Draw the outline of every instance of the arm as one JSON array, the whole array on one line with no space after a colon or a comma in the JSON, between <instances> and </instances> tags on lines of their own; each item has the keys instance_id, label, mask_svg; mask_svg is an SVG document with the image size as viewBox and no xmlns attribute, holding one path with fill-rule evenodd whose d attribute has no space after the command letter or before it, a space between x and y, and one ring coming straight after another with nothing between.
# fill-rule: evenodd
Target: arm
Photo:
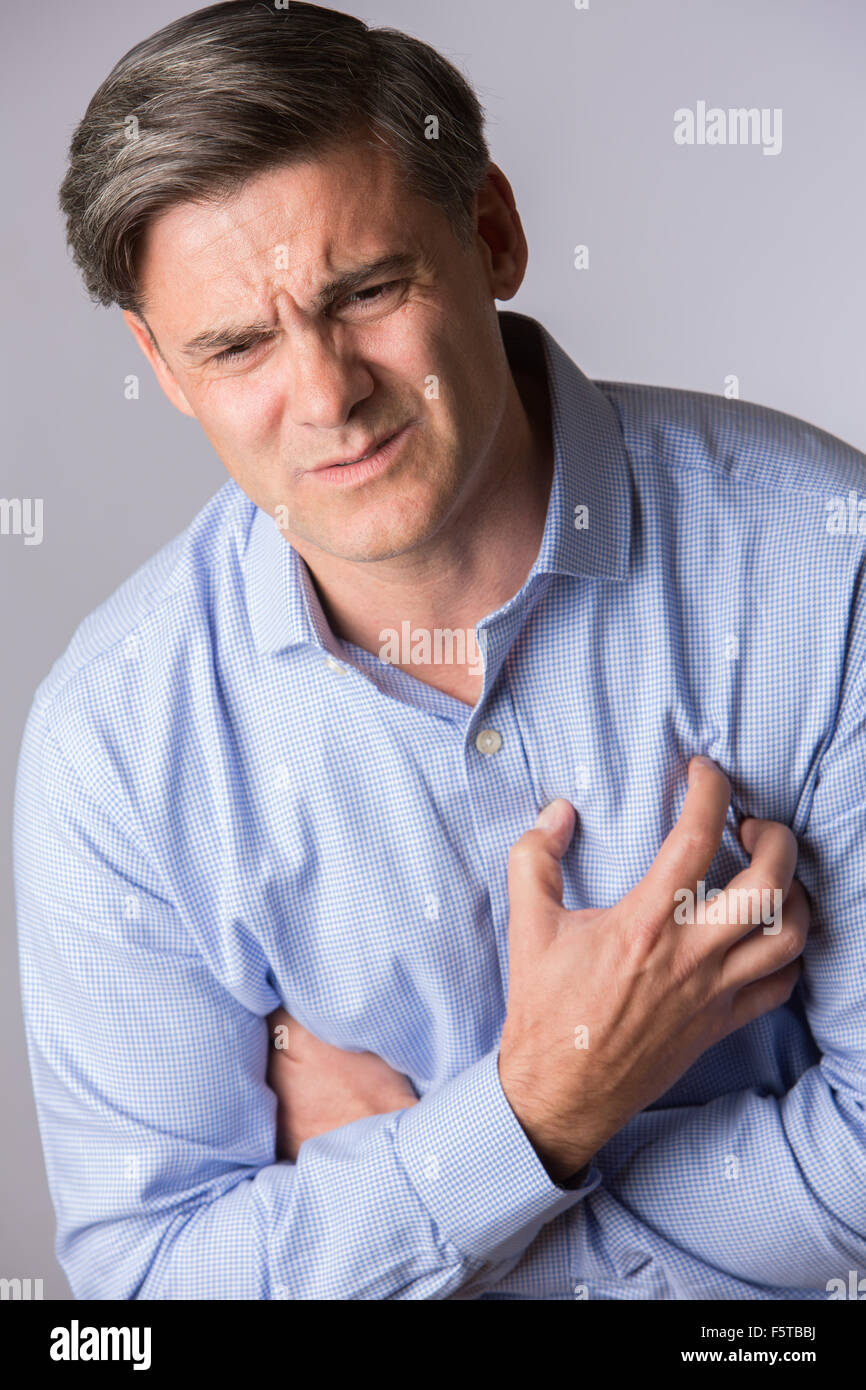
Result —
<instances>
[{"instance_id":1,"label":"arm","mask_svg":"<svg viewBox=\"0 0 866 1390\"><path fill-rule=\"evenodd\" d=\"M820 765L808 820L800 841L797 874L812 899L812 926L803 956L802 993L810 1028L822 1057L781 1097L745 1090L721 1096L703 1106L656 1108L636 1115L600 1154L605 1193L613 1200L605 1215L594 1209L592 1223L581 1223L585 1259L601 1259L612 1226L620 1219L614 1201L632 1218L705 1264L708 1285L718 1269L761 1285L825 1289L830 1279L847 1277L848 1269L866 1270L866 792L866 663L862 658L841 699L835 732ZM728 1154L736 1158L735 1176L725 1171Z\"/></svg>"},{"instance_id":2,"label":"arm","mask_svg":"<svg viewBox=\"0 0 866 1390\"><path fill-rule=\"evenodd\" d=\"M266 1081L277 1097L276 1158L296 1163L302 1143L362 1118L409 1108L419 1101L411 1082L371 1051L350 1052L320 1039L280 1008L267 1017L270 1045Z\"/></svg>"},{"instance_id":3,"label":"arm","mask_svg":"<svg viewBox=\"0 0 866 1390\"><path fill-rule=\"evenodd\" d=\"M16 788L14 858L24 1015L48 1176L58 1219L57 1253L77 1298L449 1298L483 1269L513 1264L544 1225L589 1190L566 1191L552 1183L504 1097L493 1052L410 1108L359 1120L306 1142L296 1164L276 1160L274 1096L265 1083L268 1038L263 1016L280 1004L262 959L258 997L236 997L214 974L141 844L117 786L106 776L98 787L72 765L34 706L24 734Z\"/></svg>"}]
</instances>

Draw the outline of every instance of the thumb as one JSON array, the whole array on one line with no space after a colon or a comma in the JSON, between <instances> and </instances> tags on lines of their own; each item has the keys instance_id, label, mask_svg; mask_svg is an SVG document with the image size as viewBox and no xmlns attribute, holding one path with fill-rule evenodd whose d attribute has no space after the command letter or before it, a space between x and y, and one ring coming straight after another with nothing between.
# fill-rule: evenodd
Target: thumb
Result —
<instances>
[{"instance_id":1,"label":"thumb","mask_svg":"<svg viewBox=\"0 0 866 1390\"><path fill-rule=\"evenodd\" d=\"M538 946L549 939L551 918L543 913L544 907L562 908L563 881L560 861L572 838L576 820L576 811L566 799L558 798L543 809L536 820L535 826L517 840L511 849L508 862L508 887L511 922L519 921L522 935L538 933Z\"/></svg>"},{"instance_id":2,"label":"thumb","mask_svg":"<svg viewBox=\"0 0 866 1390\"><path fill-rule=\"evenodd\" d=\"M576 815L573 805L564 798L557 798L549 803L540 811L535 823L535 829L540 829L553 839L551 846L559 860L571 841L575 823Z\"/></svg>"}]
</instances>

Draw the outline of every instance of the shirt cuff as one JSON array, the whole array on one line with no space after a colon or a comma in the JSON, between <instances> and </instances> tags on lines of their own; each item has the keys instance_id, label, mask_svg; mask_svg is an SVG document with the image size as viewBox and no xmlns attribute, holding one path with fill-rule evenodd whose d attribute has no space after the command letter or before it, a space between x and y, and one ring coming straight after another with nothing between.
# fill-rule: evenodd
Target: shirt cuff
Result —
<instances>
[{"instance_id":1,"label":"shirt cuff","mask_svg":"<svg viewBox=\"0 0 866 1390\"><path fill-rule=\"evenodd\" d=\"M564 1182L558 1185L565 1190L574 1190L584 1185L587 1181L592 1168L592 1163L588 1163L577 1173Z\"/></svg>"},{"instance_id":2,"label":"shirt cuff","mask_svg":"<svg viewBox=\"0 0 866 1390\"><path fill-rule=\"evenodd\" d=\"M506 1099L499 1076L497 1048L400 1114L395 1133L395 1151L409 1179L437 1225L440 1236L470 1258L503 1260L527 1247L545 1224L599 1186L602 1174L590 1163L584 1183L577 1187L577 1174L568 1190L553 1182Z\"/></svg>"}]
</instances>

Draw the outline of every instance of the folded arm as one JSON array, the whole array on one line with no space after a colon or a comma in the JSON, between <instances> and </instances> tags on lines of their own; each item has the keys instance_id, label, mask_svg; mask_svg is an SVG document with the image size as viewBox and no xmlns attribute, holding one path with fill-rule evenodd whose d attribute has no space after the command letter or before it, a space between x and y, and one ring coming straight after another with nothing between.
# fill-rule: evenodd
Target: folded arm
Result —
<instances>
[{"instance_id":1,"label":"folded arm","mask_svg":"<svg viewBox=\"0 0 866 1390\"><path fill-rule=\"evenodd\" d=\"M552 1183L504 1097L494 1051L409 1108L359 1119L304 1143L295 1163L277 1160L275 1145L276 1098L266 1083L268 1039L264 1016L280 1004L261 960L260 1002L238 998L215 976L138 840L117 788L75 768L33 711L22 744L16 793L14 857L24 1015L48 1176L58 1218L58 1255L77 1298L248 1298L441 1299L459 1296L477 1274L512 1266L546 1223L577 1202L599 1181L596 1172L584 1187L568 1192Z\"/></svg>"}]
</instances>

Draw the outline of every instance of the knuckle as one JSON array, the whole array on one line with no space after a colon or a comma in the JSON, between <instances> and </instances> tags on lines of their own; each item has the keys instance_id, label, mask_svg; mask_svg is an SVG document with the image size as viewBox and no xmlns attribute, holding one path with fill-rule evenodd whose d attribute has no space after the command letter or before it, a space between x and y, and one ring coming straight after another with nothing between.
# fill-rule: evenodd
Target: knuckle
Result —
<instances>
[{"instance_id":1,"label":"knuckle","mask_svg":"<svg viewBox=\"0 0 866 1390\"><path fill-rule=\"evenodd\" d=\"M683 829L680 847L684 856L690 860L698 858L702 860L712 853L715 848L712 836L706 827L692 825Z\"/></svg>"},{"instance_id":2,"label":"knuckle","mask_svg":"<svg viewBox=\"0 0 866 1390\"><path fill-rule=\"evenodd\" d=\"M795 910L784 910L782 917L782 930L789 929L797 938L801 944L805 942L809 934L810 919L808 914L802 907Z\"/></svg>"},{"instance_id":3,"label":"knuckle","mask_svg":"<svg viewBox=\"0 0 866 1390\"><path fill-rule=\"evenodd\" d=\"M770 836L776 841L785 844L787 848L796 847L797 842L792 830L785 823L769 819L759 821L762 834Z\"/></svg>"},{"instance_id":4,"label":"knuckle","mask_svg":"<svg viewBox=\"0 0 866 1390\"><path fill-rule=\"evenodd\" d=\"M681 991L696 982L701 963L699 954L694 946L681 944L675 954L670 965L670 983L676 991Z\"/></svg>"},{"instance_id":5,"label":"knuckle","mask_svg":"<svg viewBox=\"0 0 866 1390\"><path fill-rule=\"evenodd\" d=\"M640 953L645 952L657 941L661 925L660 914L646 905L636 902L630 909L629 913L630 931L629 936Z\"/></svg>"},{"instance_id":6,"label":"knuckle","mask_svg":"<svg viewBox=\"0 0 866 1390\"><path fill-rule=\"evenodd\" d=\"M749 878L746 893L751 894L758 893L762 899L766 893L772 898L773 893L781 888L781 882L773 882L770 878L759 875Z\"/></svg>"},{"instance_id":7,"label":"knuckle","mask_svg":"<svg viewBox=\"0 0 866 1390\"><path fill-rule=\"evenodd\" d=\"M531 829L514 842L509 852L509 858L520 862L532 858L540 844L542 838L537 830Z\"/></svg>"},{"instance_id":8,"label":"knuckle","mask_svg":"<svg viewBox=\"0 0 866 1390\"><path fill-rule=\"evenodd\" d=\"M796 856L798 849L798 844L797 839L792 829L788 825L780 824L780 835L787 842L788 848L794 851Z\"/></svg>"},{"instance_id":9,"label":"knuckle","mask_svg":"<svg viewBox=\"0 0 866 1390\"><path fill-rule=\"evenodd\" d=\"M783 924L776 939L778 954L779 958L785 963L793 960L802 952L804 941L804 934L794 926L787 924Z\"/></svg>"},{"instance_id":10,"label":"knuckle","mask_svg":"<svg viewBox=\"0 0 866 1390\"><path fill-rule=\"evenodd\" d=\"M509 852L508 860L510 869L519 871L531 863L534 856L534 845L528 841L527 836L523 836L513 844Z\"/></svg>"}]
</instances>

